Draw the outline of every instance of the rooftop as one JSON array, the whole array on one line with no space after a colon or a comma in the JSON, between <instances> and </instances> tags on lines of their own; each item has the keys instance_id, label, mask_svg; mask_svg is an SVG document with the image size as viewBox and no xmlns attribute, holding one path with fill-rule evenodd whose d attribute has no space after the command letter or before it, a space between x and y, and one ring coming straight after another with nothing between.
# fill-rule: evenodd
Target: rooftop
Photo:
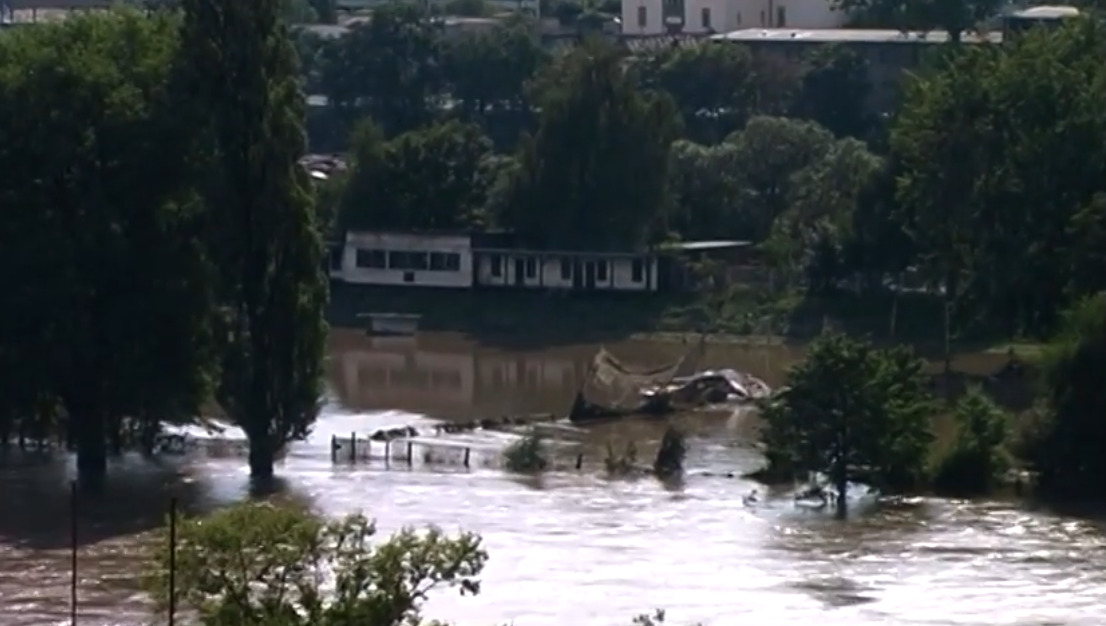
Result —
<instances>
[{"instance_id":1,"label":"rooftop","mask_svg":"<svg viewBox=\"0 0 1106 626\"><path fill-rule=\"evenodd\" d=\"M1011 17L1023 19L1060 19L1078 17L1080 13L1079 9L1071 6L1050 6L1042 5L1023 10L1017 11L1010 14Z\"/></svg>"},{"instance_id":2,"label":"rooftop","mask_svg":"<svg viewBox=\"0 0 1106 626\"><path fill-rule=\"evenodd\" d=\"M739 30L713 36L714 40L746 42L769 41L773 42L832 43L889 43L934 44L947 43L950 39L947 31L902 31L890 29L825 29L757 28ZM1001 43L1002 35L998 31L983 34L965 33L961 41L972 43Z\"/></svg>"}]
</instances>

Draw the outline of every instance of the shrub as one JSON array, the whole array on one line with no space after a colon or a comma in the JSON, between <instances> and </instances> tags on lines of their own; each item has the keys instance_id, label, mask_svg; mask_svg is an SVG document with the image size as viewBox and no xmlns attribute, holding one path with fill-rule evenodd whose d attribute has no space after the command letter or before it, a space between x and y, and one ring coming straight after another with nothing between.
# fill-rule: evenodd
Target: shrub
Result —
<instances>
[{"instance_id":1,"label":"shrub","mask_svg":"<svg viewBox=\"0 0 1106 626\"><path fill-rule=\"evenodd\" d=\"M939 492L955 495L982 495L990 492L1010 468L1010 457L1005 447L1008 431L1008 416L978 387L972 387L956 404L954 416L957 424L957 440L951 451L939 462L934 478L934 486Z\"/></svg>"},{"instance_id":2,"label":"shrub","mask_svg":"<svg viewBox=\"0 0 1106 626\"><path fill-rule=\"evenodd\" d=\"M433 588L458 587L462 593L479 593L479 576L488 558L477 536L467 533L451 539L434 527L422 533L409 528L374 546L371 541L376 531L372 522L358 513L337 521L325 522L302 508L249 503L225 510L203 519L184 519L179 524L176 558L176 596L181 609L195 610L203 626L336 626L355 623L388 626L419 622L421 605ZM145 585L163 609L168 598L169 550L163 533L156 545Z\"/></svg>"},{"instance_id":3,"label":"shrub","mask_svg":"<svg viewBox=\"0 0 1106 626\"><path fill-rule=\"evenodd\" d=\"M665 432L654 463L654 470L658 477L670 477L682 473L684 460L687 452L686 438L683 432L670 425Z\"/></svg>"},{"instance_id":4,"label":"shrub","mask_svg":"<svg viewBox=\"0 0 1106 626\"><path fill-rule=\"evenodd\" d=\"M530 433L507 446L503 453L505 467L510 471L526 473L543 472L549 465L545 455L544 438L538 433Z\"/></svg>"}]
</instances>

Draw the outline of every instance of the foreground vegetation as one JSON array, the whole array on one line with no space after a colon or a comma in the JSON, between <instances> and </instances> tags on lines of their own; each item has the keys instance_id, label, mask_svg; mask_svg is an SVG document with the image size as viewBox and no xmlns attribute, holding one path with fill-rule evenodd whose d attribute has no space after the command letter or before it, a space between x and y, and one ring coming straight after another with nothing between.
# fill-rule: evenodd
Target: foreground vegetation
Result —
<instances>
[{"instance_id":1,"label":"foreground vegetation","mask_svg":"<svg viewBox=\"0 0 1106 626\"><path fill-rule=\"evenodd\" d=\"M328 522L301 508L285 505L243 504L202 519L181 520L175 554L170 557L169 538L164 532L153 544L144 585L164 611L170 607L170 571L175 573L175 608L196 611L203 626L391 626L440 623L423 621L422 606L431 593L454 589L473 596L481 591L480 576L489 557L478 536L466 532L452 538L433 526L424 532L408 528L379 543L373 522L359 514ZM663 610L635 618L632 623L647 626L666 623Z\"/></svg>"}]
</instances>

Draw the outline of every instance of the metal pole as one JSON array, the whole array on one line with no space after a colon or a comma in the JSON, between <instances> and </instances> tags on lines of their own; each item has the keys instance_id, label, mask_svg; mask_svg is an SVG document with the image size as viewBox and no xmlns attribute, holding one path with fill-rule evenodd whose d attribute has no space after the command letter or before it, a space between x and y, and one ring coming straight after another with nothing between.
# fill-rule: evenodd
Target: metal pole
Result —
<instances>
[{"instance_id":1,"label":"metal pole","mask_svg":"<svg viewBox=\"0 0 1106 626\"><path fill-rule=\"evenodd\" d=\"M70 485L71 499L71 584L71 626L76 626L77 622L78 602L77 594L78 580L78 526L77 517L78 513L77 502L77 482L72 480Z\"/></svg>"},{"instance_id":2,"label":"metal pole","mask_svg":"<svg viewBox=\"0 0 1106 626\"><path fill-rule=\"evenodd\" d=\"M169 509L169 526L168 593L168 626L174 626L176 605L175 588L176 579L175 575L176 561L176 543L177 501L177 497L170 498Z\"/></svg>"}]
</instances>

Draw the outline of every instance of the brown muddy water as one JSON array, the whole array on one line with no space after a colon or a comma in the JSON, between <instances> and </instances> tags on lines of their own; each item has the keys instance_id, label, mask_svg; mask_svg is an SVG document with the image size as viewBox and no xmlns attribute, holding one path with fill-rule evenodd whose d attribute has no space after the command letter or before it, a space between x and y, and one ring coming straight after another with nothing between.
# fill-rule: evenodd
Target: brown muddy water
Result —
<instances>
[{"instance_id":1,"label":"brown muddy water","mask_svg":"<svg viewBox=\"0 0 1106 626\"><path fill-rule=\"evenodd\" d=\"M747 508L741 498L757 486L744 480L691 476L681 488L666 488L652 481L612 482L588 473L560 472L537 481L510 477L490 467L467 471L449 467L385 468L382 463L334 466L329 458L329 436L405 424L427 416L451 418L566 409L595 346L569 346L528 353L472 345L450 336L382 341L340 331L333 336L330 360L331 397L311 439L295 446L280 469L288 494L334 516L359 509L377 518L384 533L406 525L434 524L481 533L491 554L482 595L472 599L442 593L431 600L427 614L466 626L627 625L634 614L663 606L672 623L853 626L876 625L1106 625L1106 538L1096 524L1001 502L966 502L928 499L877 508L862 506L846 524L796 509L783 498ZM176 495L188 512L200 512L247 497L247 476L241 459L205 459L157 466L131 458L119 461L103 494L84 497L80 519L79 579L80 623L95 626L156 623L137 589L141 535L162 520L169 495ZM68 481L72 475L72 459L9 463L0 471L0 626L69 623ZM760 461L746 444L753 431L748 413L700 414L676 418L692 431L688 462L693 471L744 471ZM720 347L709 352L706 365L744 368L776 383L797 353L784 348ZM659 439L662 423L639 421L597 429L592 441L634 439L646 450ZM655 362L679 353L680 346L628 344L610 347L626 360ZM961 367L984 371L998 366L994 356L962 361Z\"/></svg>"}]
</instances>

